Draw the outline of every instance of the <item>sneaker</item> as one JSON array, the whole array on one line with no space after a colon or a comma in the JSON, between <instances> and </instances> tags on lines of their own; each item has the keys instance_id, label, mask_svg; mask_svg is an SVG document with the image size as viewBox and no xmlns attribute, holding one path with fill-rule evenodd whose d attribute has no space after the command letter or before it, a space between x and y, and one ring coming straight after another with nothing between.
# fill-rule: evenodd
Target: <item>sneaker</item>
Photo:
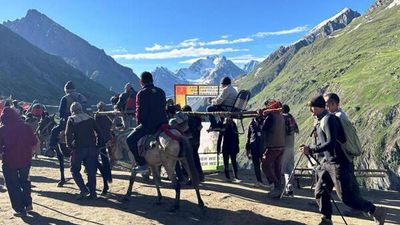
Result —
<instances>
[{"instance_id":1,"label":"sneaker","mask_svg":"<svg viewBox=\"0 0 400 225\"><path fill-rule=\"evenodd\" d=\"M98 199L97 194L89 194L91 195L87 196L87 199L91 200L95 200Z\"/></svg>"},{"instance_id":2,"label":"sneaker","mask_svg":"<svg viewBox=\"0 0 400 225\"><path fill-rule=\"evenodd\" d=\"M294 197L294 192L292 191L286 191L282 194L285 196L290 197Z\"/></svg>"},{"instance_id":3,"label":"sneaker","mask_svg":"<svg viewBox=\"0 0 400 225\"><path fill-rule=\"evenodd\" d=\"M145 166L137 166L132 169L134 171L132 172L138 173L142 173L140 174L146 173L148 172L148 168L147 165L143 165Z\"/></svg>"},{"instance_id":4,"label":"sneaker","mask_svg":"<svg viewBox=\"0 0 400 225\"><path fill-rule=\"evenodd\" d=\"M262 182L256 181L258 182L254 183L255 188L256 187L258 187L261 188L259 187L266 188L271 188L274 186L270 184L266 184Z\"/></svg>"},{"instance_id":5,"label":"sneaker","mask_svg":"<svg viewBox=\"0 0 400 225\"><path fill-rule=\"evenodd\" d=\"M81 192L81 193L77 195L76 199L78 200L82 200L83 199L88 198L89 194L89 192Z\"/></svg>"},{"instance_id":6,"label":"sneaker","mask_svg":"<svg viewBox=\"0 0 400 225\"><path fill-rule=\"evenodd\" d=\"M21 211L23 212L14 212L13 215L15 217L26 217L27 215L26 211Z\"/></svg>"},{"instance_id":7,"label":"sneaker","mask_svg":"<svg viewBox=\"0 0 400 225\"><path fill-rule=\"evenodd\" d=\"M331 219L328 219L324 217L322 217L321 219L321 223L320 221L319 225L333 225L333 223Z\"/></svg>"},{"instance_id":8,"label":"sneaker","mask_svg":"<svg viewBox=\"0 0 400 225\"><path fill-rule=\"evenodd\" d=\"M272 190L267 194L268 198L275 199L279 199L281 197L282 191L281 189L275 188Z\"/></svg>"},{"instance_id":9,"label":"sneaker","mask_svg":"<svg viewBox=\"0 0 400 225\"><path fill-rule=\"evenodd\" d=\"M25 209L28 213L29 212L33 211L33 207L31 203L30 205L26 206Z\"/></svg>"},{"instance_id":10,"label":"sneaker","mask_svg":"<svg viewBox=\"0 0 400 225\"><path fill-rule=\"evenodd\" d=\"M386 215L386 209L382 207L376 207L376 208L373 214L372 215L374 219L376 225L383 225L385 221Z\"/></svg>"},{"instance_id":11,"label":"sneaker","mask_svg":"<svg viewBox=\"0 0 400 225\"><path fill-rule=\"evenodd\" d=\"M232 179L232 183L237 183L235 184L240 183L242 182L240 179L234 178Z\"/></svg>"}]
</instances>

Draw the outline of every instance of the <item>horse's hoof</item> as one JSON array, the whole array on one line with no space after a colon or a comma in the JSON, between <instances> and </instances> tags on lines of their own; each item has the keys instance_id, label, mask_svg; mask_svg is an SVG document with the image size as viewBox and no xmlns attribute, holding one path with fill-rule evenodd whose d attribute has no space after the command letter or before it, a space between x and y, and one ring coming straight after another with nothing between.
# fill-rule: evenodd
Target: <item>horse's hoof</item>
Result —
<instances>
[{"instance_id":1,"label":"horse's hoof","mask_svg":"<svg viewBox=\"0 0 400 225\"><path fill-rule=\"evenodd\" d=\"M57 187L63 187L63 185L67 182L64 180L60 180L57 185Z\"/></svg>"}]
</instances>

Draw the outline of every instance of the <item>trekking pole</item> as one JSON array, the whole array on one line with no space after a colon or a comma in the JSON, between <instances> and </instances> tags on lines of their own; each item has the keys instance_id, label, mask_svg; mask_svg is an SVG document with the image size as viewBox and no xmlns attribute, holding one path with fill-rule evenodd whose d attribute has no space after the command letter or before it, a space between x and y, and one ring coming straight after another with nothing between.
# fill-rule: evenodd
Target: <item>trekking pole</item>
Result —
<instances>
[{"instance_id":1,"label":"trekking pole","mask_svg":"<svg viewBox=\"0 0 400 225\"><path fill-rule=\"evenodd\" d=\"M343 221L344 221L345 225L349 225L348 224L343 215L341 211L336 203L336 201L332 198L331 194L329 194L333 204L337 210ZM318 159L312 155L306 155L307 158L312 166L316 165L312 162L311 158L314 159L317 164L317 165L321 165ZM322 184L323 189L328 193L329 193L327 189L325 184Z\"/></svg>"},{"instance_id":2,"label":"trekking pole","mask_svg":"<svg viewBox=\"0 0 400 225\"><path fill-rule=\"evenodd\" d=\"M290 175L287 183L286 183L284 188L280 196L280 198L282 198L286 189L288 186L291 180L295 173L297 167L301 160L303 156L303 154L301 154L295 166Z\"/></svg>"}]
</instances>

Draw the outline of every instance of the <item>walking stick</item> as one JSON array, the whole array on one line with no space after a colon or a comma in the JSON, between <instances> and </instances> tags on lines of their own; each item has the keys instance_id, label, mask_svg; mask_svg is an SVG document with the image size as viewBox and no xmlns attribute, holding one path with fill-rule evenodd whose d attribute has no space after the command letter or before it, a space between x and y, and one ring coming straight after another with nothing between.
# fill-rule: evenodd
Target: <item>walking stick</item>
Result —
<instances>
[{"instance_id":1,"label":"walking stick","mask_svg":"<svg viewBox=\"0 0 400 225\"><path fill-rule=\"evenodd\" d=\"M345 224L346 225L348 225L347 221L345 219L341 211L336 203L336 201L332 198L333 197L329 194L333 204L339 213L341 217ZM311 158L314 159L317 164L317 165L321 165L317 158L312 155L306 155L307 158L312 166L316 165L312 162ZM328 193L328 191L325 184L322 184L323 189Z\"/></svg>"},{"instance_id":2,"label":"walking stick","mask_svg":"<svg viewBox=\"0 0 400 225\"><path fill-rule=\"evenodd\" d=\"M303 156L303 154L301 154L295 166L290 175L288 181L289 179L289 182L285 184L285 186L280 196L280 198L282 198L286 189L295 173L295 171Z\"/></svg>"}]
</instances>

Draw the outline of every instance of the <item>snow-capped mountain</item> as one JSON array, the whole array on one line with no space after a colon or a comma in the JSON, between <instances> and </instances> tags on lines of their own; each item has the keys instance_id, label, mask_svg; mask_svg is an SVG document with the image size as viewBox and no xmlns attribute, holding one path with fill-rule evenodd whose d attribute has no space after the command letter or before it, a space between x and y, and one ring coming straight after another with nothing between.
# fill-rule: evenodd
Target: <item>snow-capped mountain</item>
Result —
<instances>
[{"instance_id":1,"label":"snow-capped mountain","mask_svg":"<svg viewBox=\"0 0 400 225\"><path fill-rule=\"evenodd\" d=\"M203 59L200 59L195 62L188 68L183 68L178 70L176 76L183 79L193 83L214 84L218 84L221 78L225 76L229 76L233 79L240 75L245 73L245 72L224 56L209 56Z\"/></svg>"},{"instance_id":2,"label":"snow-capped mountain","mask_svg":"<svg viewBox=\"0 0 400 225\"><path fill-rule=\"evenodd\" d=\"M174 85L177 84L187 83L187 81L181 78L176 76L173 72L168 69L164 67L158 67L151 73L153 74L154 84L158 87L162 88L165 92L167 97L173 96L174 94Z\"/></svg>"},{"instance_id":3,"label":"snow-capped mountain","mask_svg":"<svg viewBox=\"0 0 400 225\"><path fill-rule=\"evenodd\" d=\"M250 61L243 66L242 70L247 74L253 71L254 69L260 62L253 60Z\"/></svg>"}]
</instances>

